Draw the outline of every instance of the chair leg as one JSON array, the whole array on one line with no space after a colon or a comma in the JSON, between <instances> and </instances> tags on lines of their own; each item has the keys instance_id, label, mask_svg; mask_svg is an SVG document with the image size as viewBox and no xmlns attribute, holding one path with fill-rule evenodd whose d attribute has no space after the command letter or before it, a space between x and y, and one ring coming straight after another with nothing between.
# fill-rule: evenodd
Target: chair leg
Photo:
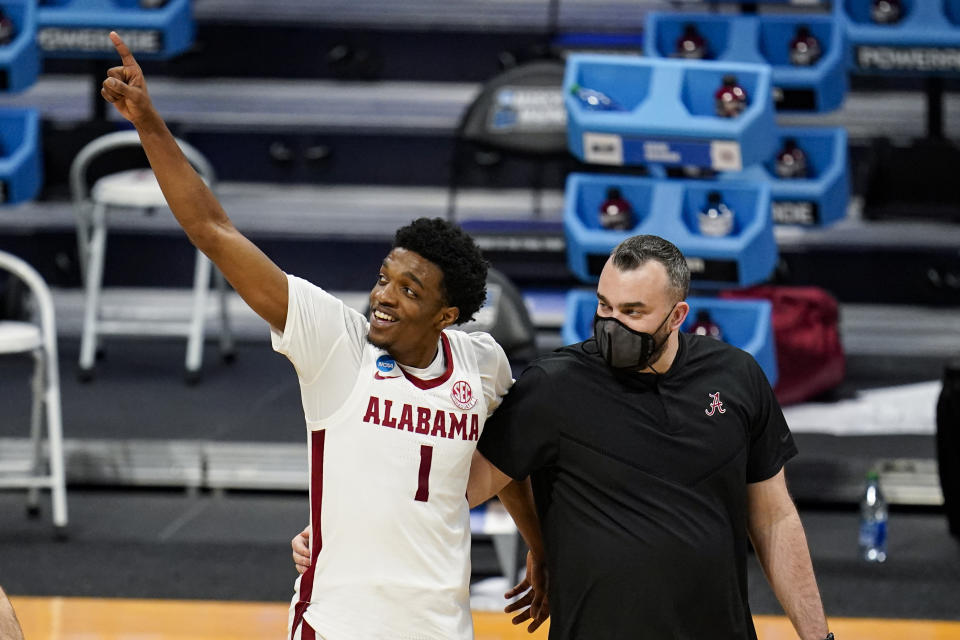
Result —
<instances>
[{"instance_id":1,"label":"chair leg","mask_svg":"<svg viewBox=\"0 0 960 640\"><path fill-rule=\"evenodd\" d=\"M93 202L85 201L79 205L79 209L76 213L77 219L77 230L78 256L79 268L82 282L86 282L86 275L89 262L89 248L91 228L91 216L90 212L93 206Z\"/></svg>"},{"instance_id":2,"label":"chair leg","mask_svg":"<svg viewBox=\"0 0 960 640\"><path fill-rule=\"evenodd\" d=\"M32 454L31 473L34 478L39 478L45 475L42 464L42 434L41 427L44 405L44 374L45 362L43 352L40 348L33 352L34 362L34 373L31 384L32 400L31 413L30 436L32 447ZM39 514L39 488L36 484L28 488L27 511L29 515L34 516Z\"/></svg>"},{"instance_id":3,"label":"chair leg","mask_svg":"<svg viewBox=\"0 0 960 640\"><path fill-rule=\"evenodd\" d=\"M89 379L92 375L97 344L97 329L106 245L106 207L101 204L96 204L93 213L93 228L89 244L89 263L87 268L86 281L85 309L79 362L81 379Z\"/></svg>"},{"instance_id":4,"label":"chair leg","mask_svg":"<svg viewBox=\"0 0 960 640\"><path fill-rule=\"evenodd\" d=\"M229 363L234 361L236 354L228 308L228 289L225 277L216 267L214 270L214 276L219 295L220 311L220 347L221 357L224 361Z\"/></svg>"},{"instance_id":5,"label":"chair leg","mask_svg":"<svg viewBox=\"0 0 960 640\"><path fill-rule=\"evenodd\" d=\"M202 354L205 329L207 298L209 291L212 263L198 249L195 268L193 308L189 330L185 365L187 381L191 383L198 381L202 360Z\"/></svg>"},{"instance_id":6,"label":"chair leg","mask_svg":"<svg viewBox=\"0 0 960 640\"><path fill-rule=\"evenodd\" d=\"M510 585L514 584L518 576L518 561L519 535L516 531L508 534L497 534L491 535L500 568Z\"/></svg>"},{"instance_id":7,"label":"chair leg","mask_svg":"<svg viewBox=\"0 0 960 640\"><path fill-rule=\"evenodd\" d=\"M49 448L50 471L53 508L53 522L57 530L57 536L63 538L68 520L66 492L64 453L62 430L62 414L58 371L56 363L50 363L56 358L55 351L47 355L47 376L45 394L44 393L46 411Z\"/></svg>"}]
</instances>

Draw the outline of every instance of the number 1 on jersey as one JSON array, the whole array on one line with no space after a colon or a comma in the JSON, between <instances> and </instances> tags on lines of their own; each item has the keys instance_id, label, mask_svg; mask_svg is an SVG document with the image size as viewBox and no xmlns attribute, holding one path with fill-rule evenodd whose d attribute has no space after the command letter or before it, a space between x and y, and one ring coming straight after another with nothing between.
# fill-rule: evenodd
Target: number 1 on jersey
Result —
<instances>
[{"instance_id":1,"label":"number 1 on jersey","mask_svg":"<svg viewBox=\"0 0 960 640\"><path fill-rule=\"evenodd\" d=\"M418 478L418 487L415 498L416 501L427 502L429 495L429 475L432 462L432 453L433 447L429 445L421 445L420 454L420 464Z\"/></svg>"}]
</instances>

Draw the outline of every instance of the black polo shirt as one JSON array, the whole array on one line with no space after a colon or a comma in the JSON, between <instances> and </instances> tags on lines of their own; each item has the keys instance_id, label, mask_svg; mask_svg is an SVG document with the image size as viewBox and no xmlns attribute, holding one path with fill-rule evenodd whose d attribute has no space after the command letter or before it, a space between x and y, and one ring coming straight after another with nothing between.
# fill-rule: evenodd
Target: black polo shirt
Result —
<instances>
[{"instance_id":1,"label":"black polo shirt","mask_svg":"<svg viewBox=\"0 0 960 640\"><path fill-rule=\"evenodd\" d=\"M771 478L797 450L768 381L752 356L714 339L680 333L677 358L666 374L616 374L597 354L594 340L563 348L535 362L523 373L485 427L478 448L494 465L517 480L532 476L550 567L551 639L601 640L617 638L742 640L756 638L746 594L747 484Z\"/></svg>"}]
</instances>

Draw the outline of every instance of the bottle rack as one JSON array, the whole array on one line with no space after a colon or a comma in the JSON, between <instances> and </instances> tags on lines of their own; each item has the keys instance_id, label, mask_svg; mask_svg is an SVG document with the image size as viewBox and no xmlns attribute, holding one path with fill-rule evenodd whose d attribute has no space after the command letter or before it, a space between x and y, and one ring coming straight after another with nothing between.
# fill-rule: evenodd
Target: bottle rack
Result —
<instances>
[{"instance_id":1,"label":"bottle rack","mask_svg":"<svg viewBox=\"0 0 960 640\"><path fill-rule=\"evenodd\" d=\"M673 58L676 40L682 35L685 25L692 24L708 43L709 59L724 62L741 62L771 65L775 107L781 111L827 112L841 107L847 90L847 49L841 22L828 15L738 15L670 13L651 12L647 17L645 55L661 58ZM821 44L822 54L815 64L808 67L790 65L788 45L800 25L806 25Z\"/></svg>"},{"instance_id":2,"label":"bottle rack","mask_svg":"<svg viewBox=\"0 0 960 640\"><path fill-rule=\"evenodd\" d=\"M845 28L850 49L850 68L856 72L934 75L950 75L960 73L960 0L903 0L904 16L896 23L888 25L874 24L869 15L870 3L860 0L836 0L834 8L835 15Z\"/></svg>"},{"instance_id":3,"label":"bottle rack","mask_svg":"<svg viewBox=\"0 0 960 640\"><path fill-rule=\"evenodd\" d=\"M0 177L0 204L12 204L32 199L37 195L41 183L42 171L39 137L39 116L37 111L32 109L2 109L0 113Z\"/></svg>"},{"instance_id":4,"label":"bottle rack","mask_svg":"<svg viewBox=\"0 0 960 640\"><path fill-rule=\"evenodd\" d=\"M777 382L778 373L771 315L772 306L765 300L730 300L714 298L688 297L686 301L690 306L690 311L680 330L686 332L694 322L698 311L708 310L713 321L722 329L724 341L749 353L755 358L772 386ZM567 294L565 320L560 333L565 344L571 344L585 340L593 335L593 320L597 307L597 301L595 291L573 290Z\"/></svg>"},{"instance_id":5,"label":"bottle rack","mask_svg":"<svg viewBox=\"0 0 960 640\"><path fill-rule=\"evenodd\" d=\"M618 175L573 173L568 176L565 193L564 227L567 244L568 267L583 282L596 282L611 250L630 235L654 234L672 241L687 258L694 287L715 289L750 285L766 280L774 268L778 256L770 213L770 192L768 184L761 182L670 180ZM710 191L717 191L734 212L734 225L731 234L723 237L703 236L698 229L697 213L704 206ZM598 212L609 187L618 187L633 209L635 225L627 231L611 231L600 227Z\"/></svg>"},{"instance_id":6,"label":"bottle rack","mask_svg":"<svg viewBox=\"0 0 960 640\"><path fill-rule=\"evenodd\" d=\"M10 44L0 47L0 92L20 92L35 83L39 70L40 61L36 41L36 3L30 0L3 0L0 5L5 15L11 19L16 29L14 40Z\"/></svg>"},{"instance_id":7,"label":"bottle rack","mask_svg":"<svg viewBox=\"0 0 960 640\"><path fill-rule=\"evenodd\" d=\"M690 311L684 323L681 327L681 331L687 331L695 321L698 311L705 310L709 312L712 320L721 328L724 341L745 351L752 355L766 375L771 386L777 384L778 370L773 332L771 302L764 300L732 300L702 297L688 297L687 301L690 306Z\"/></svg>"},{"instance_id":8,"label":"bottle rack","mask_svg":"<svg viewBox=\"0 0 960 640\"><path fill-rule=\"evenodd\" d=\"M718 175L718 180L761 181L770 185L772 221L776 224L796 225L810 227L826 227L845 217L849 199L849 169L846 129L840 128L782 127L776 133L778 151L787 139L794 139L807 156L811 175L807 178L786 179L778 177L774 169L776 152L760 165L748 168L742 172Z\"/></svg>"},{"instance_id":9,"label":"bottle rack","mask_svg":"<svg viewBox=\"0 0 960 640\"><path fill-rule=\"evenodd\" d=\"M773 152L774 110L769 66L745 63L676 60L593 54L575 54L568 57L563 87L568 116L568 146L573 155L588 163L612 165L643 165L692 166L722 171L737 171L747 166L761 162ZM714 115L714 94L726 74L733 74L749 96L747 109L736 118L724 118ZM599 111L587 109L570 91L574 85L602 92L623 107L624 111Z\"/></svg>"},{"instance_id":10,"label":"bottle rack","mask_svg":"<svg viewBox=\"0 0 960 640\"><path fill-rule=\"evenodd\" d=\"M189 0L171 0L161 8L141 9L138 0L48 0L38 9L38 41L43 55L51 57L80 58L114 58L115 52L108 35L111 30L116 30L139 59L168 59L185 51L193 43L195 27Z\"/></svg>"}]
</instances>

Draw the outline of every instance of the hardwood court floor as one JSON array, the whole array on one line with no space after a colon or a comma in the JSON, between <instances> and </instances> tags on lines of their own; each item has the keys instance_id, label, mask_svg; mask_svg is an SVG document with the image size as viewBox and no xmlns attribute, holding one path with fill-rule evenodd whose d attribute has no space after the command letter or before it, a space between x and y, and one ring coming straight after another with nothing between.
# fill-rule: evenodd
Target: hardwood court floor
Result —
<instances>
[{"instance_id":1,"label":"hardwood court floor","mask_svg":"<svg viewBox=\"0 0 960 640\"><path fill-rule=\"evenodd\" d=\"M123 600L119 599L10 597L24 630L26 640L217 640L283 640L288 609L285 604L170 600ZM833 618L830 627L842 640L960 640L960 622L871 619ZM546 640L546 626L531 636L521 627L512 627L506 614L474 612L475 640ZM782 617L758 616L755 623L761 640L792 640L796 638L788 621Z\"/></svg>"}]
</instances>

